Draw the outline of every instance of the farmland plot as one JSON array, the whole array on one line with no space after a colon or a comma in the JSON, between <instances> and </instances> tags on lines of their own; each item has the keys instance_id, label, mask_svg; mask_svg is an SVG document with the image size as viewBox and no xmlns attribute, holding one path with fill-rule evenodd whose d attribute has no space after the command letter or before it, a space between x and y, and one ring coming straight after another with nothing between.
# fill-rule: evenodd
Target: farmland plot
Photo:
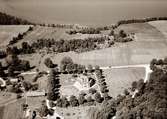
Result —
<instances>
[{"instance_id":1,"label":"farmland plot","mask_svg":"<svg viewBox=\"0 0 167 119\"><path fill-rule=\"evenodd\" d=\"M133 81L137 81L141 79L144 79L145 73L145 69L143 68L122 68L120 69L114 69L108 70L104 70L104 73L103 73L105 77L107 85L108 85L109 93L112 97L116 97L119 94L123 93L124 89L130 88Z\"/></svg>"}]
</instances>

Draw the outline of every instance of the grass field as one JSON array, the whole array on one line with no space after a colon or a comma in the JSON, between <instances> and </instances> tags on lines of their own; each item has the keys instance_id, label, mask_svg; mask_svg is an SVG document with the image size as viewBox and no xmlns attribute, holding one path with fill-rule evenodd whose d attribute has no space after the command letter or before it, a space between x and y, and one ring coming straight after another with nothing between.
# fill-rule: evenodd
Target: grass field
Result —
<instances>
[{"instance_id":1,"label":"grass field","mask_svg":"<svg viewBox=\"0 0 167 119\"><path fill-rule=\"evenodd\" d=\"M1 119L22 119L23 115L22 106L21 106L24 102L25 104L25 99L20 99L15 102L13 103L8 104L10 105L5 106L3 118Z\"/></svg>"},{"instance_id":2,"label":"grass field","mask_svg":"<svg viewBox=\"0 0 167 119\"><path fill-rule=\"evenodd\" d=\"M0 25L0 46L3 47L1 46L6 46L13 37L15 37L20 33L26 32L28 30L29 26L30 25Z\"/></svg>"},{"instance_id":3,"label":"grass field","mask_svg":"<svg viewBox=\"0 0 167 119\"><path fill-rule=\"evenodd\" d=\"M119 94L123 93L124 89L129 88L131 87L131 83L134 81L137 81L141 79L144 79L145 75L145 69L143 68L122 68L120 69L114 69L108 70L104 70L103 74L104 74L106 81L107 84L109 89L109 95L113 97L115 97Z\"/></svg>"},{"instance_id":4,"label":"grass field","mask_svg":"<svg viewBox=\"0 0 167 119\"><path fill-rule=\"evenodd\" d=\"M0 94L0 105L2 105L16 99L16 94L12 93L6 92L1 91Z\"/></svg>"}]
</instances>

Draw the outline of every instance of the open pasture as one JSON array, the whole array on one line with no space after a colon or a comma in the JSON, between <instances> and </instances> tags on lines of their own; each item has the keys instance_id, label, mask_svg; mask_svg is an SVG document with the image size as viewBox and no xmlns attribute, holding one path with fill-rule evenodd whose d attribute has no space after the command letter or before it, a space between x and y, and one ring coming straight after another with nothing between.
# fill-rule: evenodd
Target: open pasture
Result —
<instances>
[{"instance_id":1,"label":"open pasture","mask_svg":"<svg viewBox=\"0 0 167 119\"><path fill-rule=\"evenodd\" d=\"M131 83L134 81L137 81L141 79L144 79L145 75L145 70L144 68L140 68L136 67L137 68L125 68L104 70L103 74L104 74L106 80L107 86L108 84L109 94L110 96L115 97L119 94L122 94L125 88L126 89L127 89L131 87Z\"/></svg>"},{"instance_id":2,"label":"open pasture","mask_svg":"<svg viewBox=\"0 0 167 119\"><path fill-rule=\"evenodd\" d=\"M8 45L9 41L14 37L16 37L19 33L23 33L27 31L29 27L29 25L0 25L0 45L1 47L4 46Z\"/></svg>"}]
</instances>

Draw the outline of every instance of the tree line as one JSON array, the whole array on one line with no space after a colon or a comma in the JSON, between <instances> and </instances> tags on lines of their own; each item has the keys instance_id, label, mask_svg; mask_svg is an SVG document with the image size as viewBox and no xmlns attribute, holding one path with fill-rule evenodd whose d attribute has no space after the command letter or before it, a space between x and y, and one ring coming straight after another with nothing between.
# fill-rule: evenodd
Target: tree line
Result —
<instances>
[{"instance_id":1,"label":"tree line","mask_svg":"<svg viewBox=\"0 0 167 119\"><path fill-rule=\"evenodd\" d=\"M34 27L30 26L27 31L23 32L25 33L20 33L15 37L11 38L13 39L9 41L9 45L12 45L16 43L24 38L24 36L26 36L28 32L33 30L33 28Z\"/></svg>"}]
</instances>

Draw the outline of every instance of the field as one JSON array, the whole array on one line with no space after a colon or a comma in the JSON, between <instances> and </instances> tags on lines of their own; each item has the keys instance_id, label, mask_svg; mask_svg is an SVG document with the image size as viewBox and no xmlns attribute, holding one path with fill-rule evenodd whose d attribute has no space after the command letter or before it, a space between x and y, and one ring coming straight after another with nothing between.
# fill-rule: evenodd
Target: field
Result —
<instances>
[{"instance_id":1,"label":"field","mask_svg":"<svg viewBox=\"0 0 167 119\"><path fill-rule=\"evenodd\" d=\"M4 46L8 45L9 41L14 37L15 37L20 33L22 33L28 30L29 26L30 25L0 25L0 45L1 47Z\"/></svg>"},{"instance_id":2,"label":"field","mask_svg":"<svg viewBox=\"0 0 167 119\"><path fill-rule=\"evenodd\" d=\"M12 93L5 92L1 91L0 94L0 105L2 105L16 99L16 95Z\"/></svg>"},{"instance_id":3,"label":"field","mask_svg":"<svg viewBox=\"0 0 167 119\"><path fill-rule=\"evenodd\" d=\"M20 99L15 102L11 103L6 106L5 107L4 112L3 119L14 119L12 118L17 119L23 118L22 117L23 115L22 106L21 106L24 102L25 104L25 99Z\"/></svg>"},{"instance_id":4,"label":"field","mask_svg":"<svg viewBox=\"0 0 167 119\"><path fill-rule=\"evenodd\" d=\"M120 69L114 69L108 70L104 70L104 73L103 73L105 77L107 85L108 85L109 91L109 95L113 97L115 97L119 94L122 94L125 88L126 89L127 89L131 87L131 83L134 81L137 81L141 79L144 79L145 75L145 69L143 68L122 68Z\"/></svg>"}]
</instances>

